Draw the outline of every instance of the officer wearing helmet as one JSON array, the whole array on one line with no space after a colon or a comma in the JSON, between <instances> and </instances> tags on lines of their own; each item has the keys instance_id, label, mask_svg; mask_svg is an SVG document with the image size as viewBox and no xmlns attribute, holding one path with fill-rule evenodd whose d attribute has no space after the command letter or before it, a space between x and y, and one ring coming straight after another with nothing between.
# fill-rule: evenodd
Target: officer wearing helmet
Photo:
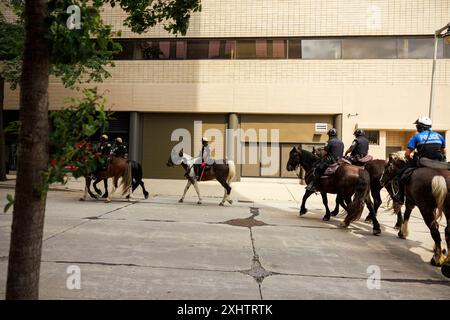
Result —
<instances>
[{"instance_id":1,"label":"officer wearing helmet","mask_svg":"<svg viewBox=\"0 0 450 320\"><path fill-rule=\"evenodd\" d=\"M369 149L369 140L365 137L365 133L364 130L360 129L355 129L354 134L355 138L352 143L348 150L345 153L346 158L349 153L350 153L350 155L349 159L352 163L356 163L361 159L368 155Z\"/></svg>"},{"instance_id":2,"label":"officer wearing helmet","mask_svg":"<svg viewBox=\"0 0 450 320\"><path fill-rule=\"evenodd\" d=\"M326 169L332 164L336 163L337 161L343 157L344 147L343 143L337 136L337 131L335 128L331 128L328 132L329 139L326 144L324 148L326 152L326 156L316 163L313 173L314 174L313 179L306 189L312 192L317 192L319 187L320 183L321 176L325 173Z\"/></svg>"},{"instance_id":3,"label":"officer wearing helmet","mask_svg":"<svg viewBox=\"0 0 450 320\"><path fill-rule=\"evenodd\" d=\"M445 153L446 143L442 135L438 133L431 130L432 124L432 120L428 117L424 116L417 119L414 123L418 132L418 133L411 138L407 146L407 150L405 152L405 156L409 159L411 154L415 149L417 152L417 157L420 158L425 157L434 160L442 161L445 160Z\"/></svg>"},{"instance_id":4,"label":"officer wearing helmet","mask_svg":"<svg viewBox=\"0 0 450 320\"><path fill-rule=\"evenodd\" d=\"M209 168L214 162L214 161L211 157L211 150L209 145L209 141L206 137L202 137L202 148L198 158L199 163L194 164L194 170L197 178L201 176L202 172L209 169Z\"/></svg>"},{"instance_id":5,"label":"officer wearing helmet","mask_svg":"<svg viewBox=\"0 0 450 320\"><path fill-rule=\"evenodd\" d=\"M109 141L108 135L104 134L100 137L100 143L98 148L98 152L103 156L109 156L111 153L112 149L112 145Z\"/></svg>"},{"instance_id":6,"label":"officer wearing helmet","mask_svg":"<svg viewBox=\"0 0 450 320\"><path fill-rule=\"evenodd\" d=\"M404 204L404 182L402 178L404 172L409 168L413 168L418 166L418 161L421 158L426 158L439 161L446 161L445 155L446 153L446 143L442 135L431 130L432 125L432 121L429 117L423 116L417 119L414 123L416 126L417 132L410 140L405 151L405 157L409 160L405 166L399 171L393 181L395 185L398 184L399 189L398 193L394 194L394 200L401 204ZM414 159L411 159L411 153L415 150Z\"/></svg>"},{"instance_id":7,"label":"officer wearing helmet","mask_svg":"<svg viewBox=\"0 0 450 320\"><path fill-rule=\"evenodd\" d=\"M115 145L114 150L113 152L116 157L122 158L126 158L127 150L126 146L123 143L123 142L122 138L118 137L117 137L115 141Z\"/></svg>"}]
</instances>

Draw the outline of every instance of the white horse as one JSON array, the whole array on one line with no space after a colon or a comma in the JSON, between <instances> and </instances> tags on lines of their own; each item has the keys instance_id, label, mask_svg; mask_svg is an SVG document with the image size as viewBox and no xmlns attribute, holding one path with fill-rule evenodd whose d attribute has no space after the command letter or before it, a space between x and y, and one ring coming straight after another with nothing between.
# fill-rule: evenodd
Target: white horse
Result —
<instances>
[{"instance_id":1,"label":"white horse","mask_svg":"<svg viewBox=\"0 0 450 320\"><path fill-rule=\"evenodd\" d=\"M231 205L232 201L229 197L232 189L230 185L231 180L236 176L236 170L234 162L230 160L223 160L218 162L214 162L209 170L205 170L201 175L199 179L201 181L217 180L225 189L224 196L219 205L223 206L226 200ZM193 184L199 199L197 203L201 205L202 200L194 169L194 164L198 162L199 158L194 158L187 154L182 149L179 153L173 151L167 163L168 166L180 165L185 169L187 182L184 192L179 202L183 202L187 192L192 184Z\"/></svg>"}]
</instances>

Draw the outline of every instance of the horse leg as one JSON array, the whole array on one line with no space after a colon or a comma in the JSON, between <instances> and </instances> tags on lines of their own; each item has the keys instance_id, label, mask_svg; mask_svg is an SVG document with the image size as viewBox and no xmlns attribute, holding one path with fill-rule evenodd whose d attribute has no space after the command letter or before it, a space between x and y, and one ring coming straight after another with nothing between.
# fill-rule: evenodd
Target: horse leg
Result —
<instances>
[{"instance_id":1,"label":"horse leg","mask_svg":"<svg viewBox=\"0 0 450 320\"><path fill-rule=\"evenodd\" d=\"M200 193L199 186L198 188L198 183L199 182L195 181L194 186L195 189L199 199L197 203L198 204L202 204L202 199Z\"/></svg>"},{"instance_id":2,"label":"horse leg","mask_svg":"<svg viewBox=\"0 0 450 320\"><path fill-rule=\"evenodd\" d=\"M229 202L231 201L228 198L228 197L231 192L231 188L226 181L225 178L219 178L218 180L220 184L224 187L224 196L222 200L219 205L222 206L223 206L226 200Z\"/></svg>"},{"instance_id":3,"label":"horse leg","mask_svg":"<svg viewBox=\"0 0 450 320\"><path fill-rule=\"evenodd\" d=\"M108 203L111 202L111 198L113 194L114 194L116 189L118 185L118 178L114 177L113 181L113 185L112 190L110 195L109 193L106 199L107 204Z\"/></svg>"},{"instance_id":4,"label":"horse leg","mask_svg":"<svg viewBox=\"0 0 450 320\"><path fill-rule=\"evenodd\" d=\"M401 211L401 205L395 202L394 201L393 206L394 211L397 215L397 221L394 227L395 230L400 230L401 227L403 223L403 217Z\"/></svg>"},{"instance_id":5,"label":"horse leg","mask_svg":"<svg viewBox=\"0 0 450 320\"><path fill-rule=\"evenodd\" d=\"M369 208L369 210L372 210L369 214L368 218L370 215L372 219L373 229L373 235L377 235L381 234L381 227L377 219L377 213L373 206L373 204L371 200L369 195L368 195L366 200L366 204Z\"/></svg>"},{"instance_id":6,"label":"horse leg","mask_svg":"<svg viewBox=\"0 0 450 320\"><path fill-rule=\"evenodd\" d=\"M408 236L409 235L408 224L411 213L414 207L415 206L409 203L406 203L405 208L405 210L402 224L398 233L398 237L402 239L406 239Z\"/></svg>"},{"instance_id":7,"label":"horse leg","mask_svg":"<svg viewBox=\"0 0 450 320\"><path fill-rule=\"evenodd\" d=\"M306 190L304 195L302 201L300 212L300 216L306 214L307 212L306 206L305 205L307 200L313 192Z\"/></svg>"},{"instance_id":8,"label":"horse leg","mask_svg":"<svg viewBox=\"0 0 450 320\"><path fill-rule=\"evenodd\" d=\"M183 202L186 194L191 185L192 184L190 180L188 180L184 190L184 192L181 198L178 202L181 203Z\"/></svg>"},{"instance_id":9,"label":"horse leg","mask_svg":"<svg viewBox=\"0 0 450 320\"><path fill-rule=\"evenodd\" d=\"M149 198L149 194L146 190L144 184L145 183L141 180L140 182L139 180L139 184L141 187L142 188L145 199L148 199Z\"/></svg>"},{"instance_id":10,"label":"horse leg","mask_svg":"<svg viewBox=\"0 0 450 320\"><path fill-rule=\"evenodd\" d=\"M331 213L329 209L328 204L327 194L323 192L321 192L321 194L324 206L325 206L326 212L325 216L321 219L324 221L329 221L330 219Z\"/></svg>"},{"instance_id":11,"label":"horse leg","mask_svg":"<svg viewBox=\"0 0 450 320\"><path fill-rule=\"evenodd\" d=\"M103 194L102 198L104 198L104 199L108 198L108 181L107 181L108 179L107 178L103 180L104 184L105 193Z\"/></svg>"},{"instance_id":12,"label":"horse leg","mask_svg":"<svg viewBox=\"0 0 450 320\"><path fill-rule=\"evenodd\" d=\"M101 181L103 180L99 179L96 179L93 184L94 191L100 196L102 195L102 194L101 190L98 189L97 184Z\"/></svg>"},{"instance_id":13,"label":"horse leg","mask_svg":"<svg viewBox=\"0 0 450 320\"><path fill-rule=\"evenodd\" d=\"M434 250L434 254L430 262L434 266L440 266L445 262L445 257L443 254L441 246L441 238L439 230L439 224L435 220L434 209L426 206L421 206L420 209L423 218L430 231L430 233L435 243Z\"/></svg>"},{"instance_id":14,"label":"horse leg","mask_svg":"<svg viewBox=\"0 0 450 320\"><path fill-rule=\"evenodd\" d=\"M375 213L374 205L371 199L369 194L368 194L365 200L365 203L369 211L369 213L365 220L365 222L370 223L372 223L374 219L376 212Z\"/></svg>"},{"instance_id":15,"label":"horse leg","mask_svg":"<svg viewBox=\"0 0 450 320\"><path fill-rule=\"evenodd\" d=\"M339 212L339 207L341 200L341 196L338 194L337 193L336 200L336 204L334 209L331 213L332 216L337 216Z\"/></svg>"}]
</instances>

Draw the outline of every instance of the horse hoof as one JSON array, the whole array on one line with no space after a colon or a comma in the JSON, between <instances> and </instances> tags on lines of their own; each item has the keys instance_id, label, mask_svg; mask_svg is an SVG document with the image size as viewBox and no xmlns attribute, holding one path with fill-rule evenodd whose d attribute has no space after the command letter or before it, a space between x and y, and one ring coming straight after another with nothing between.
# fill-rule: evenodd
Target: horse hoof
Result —
<instances>
[{"instance_id":1,"label":"horse hoof","mask_svg":"<svg viewBox=\"0 0 450 320\"><path fill-rule=\"evenodd\" d=\"M434 255L430 262L432 266L434 266L438 267L442 266L443 262L441 258L438 258L435 256Z\"/></svg>"},{"instance_id":2,"label":"horse hoof","mask_svg":"<svg viewBox=\"0 0 450 320\"><path fill-rule=\"evenodd\" d=\"M348 228L349 225L347 223L343 222L342 221L339 225L340 227L344 229Z\"/></svg>"},{"instance_id":3,"label":"horse hoof","mask_svg":"<svg viewBox=\"0 0 450 320\"><path fill-rule=\"evenodd\" d=\"M219 203L219 206L224 206L224 202L220 202L222 203Z\"/></svg>"},{"instance_id":4,"label":"horse hoof","mask_svg":"<svg viewBox=\"0 0 450 320\"><path fill-rule=\"evenodd\" d=\"M231 206L233 204L233 200L227 200L227 201Z\"/></svg>"},{"instance_id":5,"label":"horse hoof","mask_svg":"<svg viewBox=\"0 0 450 320\"><path fill-rule=\"evenodd\" d=\"M144 195L145 199L148 199L149 198L149 194L148 193Z\"/></svg>"},{"instance_id":6,"label":"horse hoof","mask_svg":"<svg viewBox=\"0 0 450 320\"><path fill-rule=\"evenodd\" d=\"M79 201L86 201L86 199L84 198L80 198Z\"/></svg>"},{"instance_id":7,"label":"horse hoof","mask_svg":"<svg viewBox=\"0 0 450 320\"><path fill-rule=\"evenodd\" d=\"M111 198L110 200L109 198L105 200L106 203L110 203L111 202Z\"/></svg>"},{"instance_id":8,"label":"horse hoof","mask_svg":"<svg viewBox=\"0 0 450 320\"><path fill-rule=\"evenodd\" d=\"M399 232L398 235L399 238L402 239L406 239L406 236L401 232Z\"/></svg>"},{"instance_id":9,"label":"horse hoof","mask_svg":"<svg viewBox=\"0 0 450 320\"><path fill-rule=\"evenodd\" d=\"M401 229L401 225L397 224L394 226L395 231L396 230L400 230Z\"/></svg>"},{"instance_id":10,"label":"horse hoof","mask_svg":"<svg viewBox=\"0 0 450 320\"><path fill-rule=\"evenodd\" d=\"M300 216L305 215L307 213L307 209L301 209L300 212Z\"/></svg>"},{"instance_id":11,"label":"horse hoof","mask_svg":"<svg viewBox=\"0 0 450 320\"><path fill-rule=\"evenodd\" d=\"M197 204L200 205L203 203L200 201L198 201Z\"/></svg>"},{"instance_id":12,"label":"horse hoof","mask_svg":"<svg viewBox=\"0 0 450 320\"><path fill-rule=\"evenodd\" d=\"M181 199L177 202L182 203L184 202L184 199Z\"/></svg>"},{"instance_id":13,"label":"horse hoof","mask_svg":"<svg viewBox=\"0 0 450 320\"><path fill-rule=\"evenodd\" d=\"M442 273L445 277L450 278L450 261L447 261L446 263L442 265L441 270Z\"/></svg>"},{"instance_id":14,"label":"horse hoof","mask_svg":"<svg viewBox=\"0 0 450 320\"><path fill-rule=\"evenodd\" d=\"M377 229L375 230L373 230L373 235L375 235L376 236L381 234L381 230Z\"/></svg>"},{"instance_id":15,"label":"horse hoof","mask_svg":"<svg viewBox=\"0 0 450 320\"><path fill-rule=\"evenodd\" d=\"M330 216L325 216L321 219L324 221L330 221Z\"/></svg>"},{"instance_id":16,"label":"horse hoof","mask_svg":"<svg viewBox=\"0 0 450 320\"><path fill-rule=\"evenodd\" d=\"M338 211L333 211L332 213L331 211L331 216L337 216L338 215Z\"/></svg>"},{"instance_id":17,"label":"horse hoof","mask_svg":"<svg viewBox=\"0 0 450 320\"><path fill-rule=\"evenodd\" d=\"M372 224L372 218L370 218L369 216L365 218L367 219L364 220L365 223Z\"/></svg>"}]
</instances>

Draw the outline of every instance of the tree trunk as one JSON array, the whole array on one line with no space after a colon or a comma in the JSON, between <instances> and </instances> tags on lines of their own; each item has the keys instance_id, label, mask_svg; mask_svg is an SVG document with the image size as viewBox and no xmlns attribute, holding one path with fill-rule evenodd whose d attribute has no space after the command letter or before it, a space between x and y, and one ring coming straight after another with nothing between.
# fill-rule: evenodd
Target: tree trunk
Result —
<instances>
[{"instance_id":1,"label":"tree trunk","mask_svg":"<svg viewBox=\"0 0 450 320\"><path fill-rule=\"evenodd\" d=\"M47 0L27 0L25 4L25 41L22 76L20 86L20 115L21 127L19 136L18 169L15 197L9 258L6 294L6 299L39 299L39 280L42 244L46 197L43 173L47 171L49 158L48 153L48 93L49 71L49 49L46 37L47 30L44 23L47 16Z\"/></svg>"},{"instance_id":2,"label":"tree trunk","mask_svg":"<svg viewBox=\"0 0 450 320\"><path fill-rule=\"evenodd\" d=\"M0 181L5 181L7 180L6 173L6 164L5 141L5 137L3 129L3 114L4 86L4 80L0 75Z\"/></svg>"}]
</instances>

